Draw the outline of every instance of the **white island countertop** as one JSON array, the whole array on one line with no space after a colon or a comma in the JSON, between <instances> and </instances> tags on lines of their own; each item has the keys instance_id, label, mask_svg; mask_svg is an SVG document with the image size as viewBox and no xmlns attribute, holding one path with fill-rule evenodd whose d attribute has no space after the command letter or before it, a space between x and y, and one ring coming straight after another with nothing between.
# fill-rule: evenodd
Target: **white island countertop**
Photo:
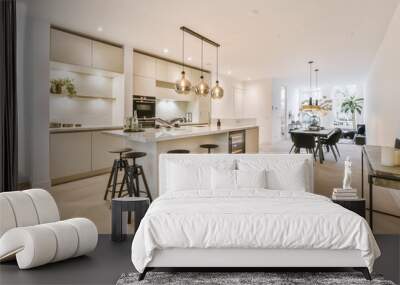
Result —
<instances>
[{"instance_id":1,"label":"white island countertop","mask_svg":"<svg viewBox=\"0 0 400 285\"><path fill-rule=\"evenodd\" d=\"M214 125L204 125L200 126L182 126L179 128L173 128L169 129L163 128L157 129L153 128L147 129L143 132L134 132L136 133L123 132L123 130L105 131L102 133L111 135L124 137L128 140L132 141L145 143L172 140L191 137L211 135L225 133L229 132L254 128L259 127L256 125L224 125L219 128Z\"/></svg>"}]
</instances>

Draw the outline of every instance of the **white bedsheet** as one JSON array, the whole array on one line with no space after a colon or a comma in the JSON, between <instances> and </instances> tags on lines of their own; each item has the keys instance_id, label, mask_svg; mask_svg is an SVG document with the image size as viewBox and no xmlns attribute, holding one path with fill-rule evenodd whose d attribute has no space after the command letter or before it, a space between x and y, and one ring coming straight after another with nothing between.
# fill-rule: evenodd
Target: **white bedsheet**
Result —
<instances>
[{"instance_id":1,"label":"white bedsheet","mask_svg":"<svg viewBox=\"0 0 400 285\"><path fill-rule=\"evenodd\" d=\"M193 191L176 192L166 193L154 201L142 221L134 238L132 246L132 261L136 269L141 273L152 258L155 249L176 248L254 248L325 249L359 249L367 267L372 271L374 261L381 253L366 221L358 215L335 204L325 197L305 192L249 189L237 191L218 191L217 193Z\"/></svg>"}]
</instances>

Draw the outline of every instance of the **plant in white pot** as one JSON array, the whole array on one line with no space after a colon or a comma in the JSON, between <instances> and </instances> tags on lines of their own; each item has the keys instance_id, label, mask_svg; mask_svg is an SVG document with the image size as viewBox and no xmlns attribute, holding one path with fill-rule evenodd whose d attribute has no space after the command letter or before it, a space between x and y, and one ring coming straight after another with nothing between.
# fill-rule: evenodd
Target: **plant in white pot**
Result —
<instances>
[{"instance_id":1,"label":"plant in white pot","mask_svg":"<svg viewBox=\"0 0 400 285\"><path fill-rule=\"evenodd\" d=\"M364 98L358 98L355 96L350 96L346 98L342 101L341 107L341 111L346 114L350 113L352 117L353 129L356 129L356 112L360 115L362 111Z\"/></svg>"}]
</instances>

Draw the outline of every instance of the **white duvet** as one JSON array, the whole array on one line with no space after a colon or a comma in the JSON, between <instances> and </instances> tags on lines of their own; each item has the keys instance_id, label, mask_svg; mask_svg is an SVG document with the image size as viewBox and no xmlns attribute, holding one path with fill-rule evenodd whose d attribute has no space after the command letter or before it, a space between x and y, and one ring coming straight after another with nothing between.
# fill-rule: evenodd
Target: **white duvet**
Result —
<instances>
[{"instance_id":1,"label":"white duvet","mask_svg":"<svg viewBox=\"0 0 400 285\"><path fill-rule=\"evenodd\" d=\"M226 248L323 249L359 249L367 267L372 271L374 261L381 253L366 221L358 215L335 204L325 197L305 192L248 189L237 191L220 191L216 193L211 193L194 191L174 192L164 194L154 201L142 221L134 238L132 246L132 261L136 269L141 273L152 258L155 249L176 248Z\"/></svg>"}]
</instances>

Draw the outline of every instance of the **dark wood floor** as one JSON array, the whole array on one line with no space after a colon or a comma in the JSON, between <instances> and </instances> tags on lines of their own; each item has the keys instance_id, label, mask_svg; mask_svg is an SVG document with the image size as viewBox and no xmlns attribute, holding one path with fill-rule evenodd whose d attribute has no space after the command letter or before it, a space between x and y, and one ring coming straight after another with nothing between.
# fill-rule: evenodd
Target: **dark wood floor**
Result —
<instances>
[{"instance_id":1,"label":"dark wood floor","mask_svg":"<svg viewBox=\"0 0 400 285\"><path fill-rule=\"evenodd\" d=\"M9 262L0 265L0 285L17 284L115 284L121 274L125 272L132 272L134 269L130 257L131 239L118 243L112 242L109 235L100 235L98 245L96 250L87 256L84 256L28 270L19 270L15 262ZM383 274L385 278L393 281L396 283L400 283L400 236L388 235L377 235L376 238L382 252L382 256L375 262L374 272Z\"/></svg>"}]
</instances>

